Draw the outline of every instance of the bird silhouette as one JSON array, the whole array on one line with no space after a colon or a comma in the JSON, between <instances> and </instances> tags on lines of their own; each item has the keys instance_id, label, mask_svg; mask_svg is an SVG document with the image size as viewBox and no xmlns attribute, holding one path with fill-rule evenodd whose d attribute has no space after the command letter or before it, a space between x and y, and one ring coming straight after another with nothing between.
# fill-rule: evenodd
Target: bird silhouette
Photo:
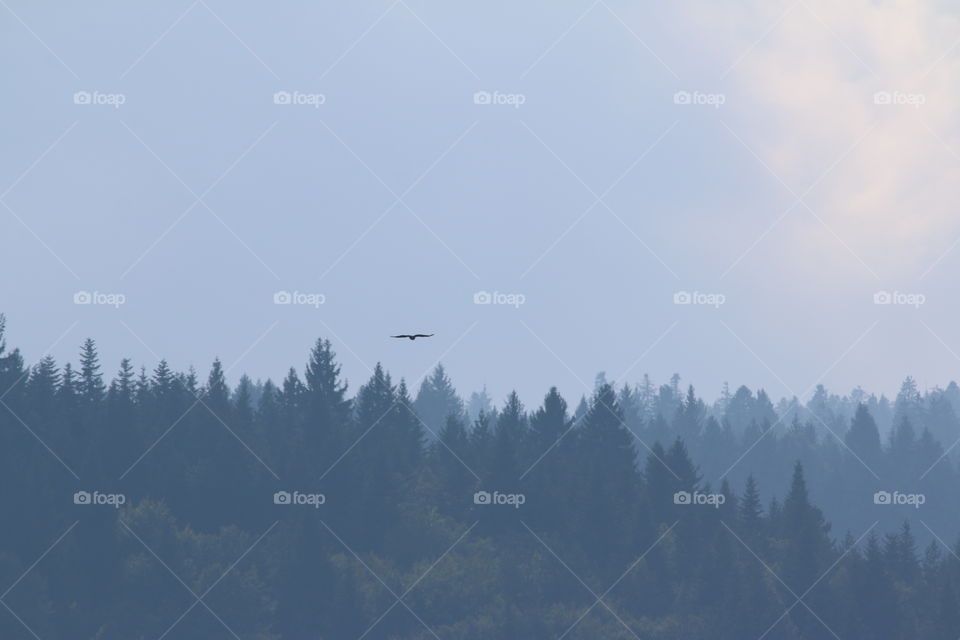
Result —
<instances>
[{"instance_id":1,"label":"bird silhouette","mask_svg":"<svg viewBox=\"0 0 960 640\"><path fill-rule=\"evenodd\" d=\"M391 336L389 337L396 338L407 338L412 341L418 338L422 338L431 337L435 334L402 334L398 335Z\"/></svg>"}]
</instances>

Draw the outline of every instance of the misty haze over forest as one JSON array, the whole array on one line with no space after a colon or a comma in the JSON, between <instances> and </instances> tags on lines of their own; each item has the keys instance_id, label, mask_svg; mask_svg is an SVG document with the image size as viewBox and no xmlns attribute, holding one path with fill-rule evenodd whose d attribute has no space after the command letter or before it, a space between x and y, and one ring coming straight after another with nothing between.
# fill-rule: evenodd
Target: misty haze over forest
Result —
<instances>
[{"instance_id":1,"label":"misty haze over forest","mask_svg":"<svg viewBox=\"0 0 960 640\"><path fill-rule=\"evenodd\" d=\"M675 377L671 384L615 387L599 375L594 393L572 409L554 387L537 407L525 407L515 392L496 408L480 393L464 404L440 364L411 389L377 365L351 396L330 341L318 339L302 372L292 369L281 383L255 383L245 375L232 390L217 359L203 382L195 371L176 373L162 360L150 374L124 359L112 380L105 377L94 341L84 342L78 365L58 364L50 355L28 369L17 349L7 349L0 329L0 405L2 500L19 518L2 531L0 565L13 586L3 637L167 637L323 638L328 637L601 637L701 638L951 637L959 626L960 537L945 533L960 530L957 455L937 439L958 434L957 385L922 395L909 377L894 403L874 397L838 398L820 388L808 406L783 403L780 416L766 394L741 387L709 407ZM871 411L892 427L884 438ZM36 531L63 531L51 544Z\"/></svg>"},{"instance_id":2,"label":"misty haze over forest","mask_svg":"<svg viewBox=\"0 0 960 640\"><path fill-rule=\"evenodd\" d=\"M0 507L0 640L162 640L819 639L960 639L960 300L955 291L960 249L960 10L940 0L688 0L682 4L597 0L455 3L425 0L240 3L225 0L71 3L0 0L0 119Z\"/></svg>"}]
</instances>

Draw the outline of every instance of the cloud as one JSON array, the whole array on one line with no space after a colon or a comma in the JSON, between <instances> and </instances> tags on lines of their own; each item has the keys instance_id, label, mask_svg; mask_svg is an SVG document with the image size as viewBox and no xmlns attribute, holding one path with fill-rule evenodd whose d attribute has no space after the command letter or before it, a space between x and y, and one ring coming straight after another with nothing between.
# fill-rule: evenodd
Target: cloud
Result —
<instances>
[{"instance_id":1,"label":"cloud","mask_svg":"<svg viewBox=\"0 0 960 640\"><path fill-rule=\"evenodd\" d=\"M735 8L706 1L681 14L704 60L730 61L719 71L730 95L722 118L789 188L799 195L816 183L805 199L817 216L799 205L768 238L798 255L825 256L819 263L824 270L851 269L877 273L880 278L922 275L960 236L960 217L954 212L960 195L960 140L955 111L960 102L959 65L960 20L932 2L850 0L839 4L830 0L805 0L794 5L756 2L749 8Z\"/></svg>"}]
</instances>

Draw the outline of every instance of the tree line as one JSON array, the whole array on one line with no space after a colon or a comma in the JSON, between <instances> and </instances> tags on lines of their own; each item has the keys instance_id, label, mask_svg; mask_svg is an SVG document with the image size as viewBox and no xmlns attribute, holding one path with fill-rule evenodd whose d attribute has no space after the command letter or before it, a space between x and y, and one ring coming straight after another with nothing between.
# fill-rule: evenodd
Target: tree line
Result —
<instances>
[{"instance_id":1,"label":"tree line","mask_svg":"<svg viewBox=\"0 0 960 640\"><path fill-rule=\"evenodd\" d=\"M495 410L476 397L463 404L440 367L413 393L379 365L356 391L348 390L330 342L318 339L302 372L292 369L279 385L244 378L232 389L218 360L203 381L193 372L175 372L163 361L148 373L124 359L108 381L92 339L83 343L77 367L45 357L31 367L5 343L0 319L0 489L6 516L0 536L0 635L4 638L254 638L258 639L409 638L956 638L960 632L960 532L926 515L903 520L904 509L864 499L863 513L875 514L865 525L836 533L811 495L820 483L840 480L869 495L879 486L873 473L894 484L908 450L919 470L941 448L922 451L928 429L909 436L923 416L908 416L883 446L868 402L860 402L844 429L801 414L756 416L757 396L718 415L689 389L672 401L672 412L640 410L642 391L599 381L593 394L574 408L552 387L537 407L525 407L514 392ZM922 482L943 481L954 469L946 458ZM749 410L743 426L733 420L744 405ZM754 448L729 471L745 444ZM932 530L940 538L918 544Z\"/></svg>"}]
</instances>

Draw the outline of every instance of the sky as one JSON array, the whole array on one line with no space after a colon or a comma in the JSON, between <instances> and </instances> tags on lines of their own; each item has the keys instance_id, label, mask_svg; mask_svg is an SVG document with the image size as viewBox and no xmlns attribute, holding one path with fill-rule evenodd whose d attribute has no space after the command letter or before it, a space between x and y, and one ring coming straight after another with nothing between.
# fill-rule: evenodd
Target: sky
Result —
<instances>
[{"instance_id":1,"label":"sky","mask_svg":"<svg viewBox=\"0 0 960 640\"><path fill-rule=\"evenodd\" d=\"M0 0L2 154L0 161L0 311L7 316L7 339L33 364L45 354L75 362L83 338L94 337L109 374L124 356L152 370L160 358L204 376L217 356L230 377L281 378L291 365L301 370L317 337L330 338L354 391L377 361L413 386L441 360L463 395L485 386L498 404L513 389L534 406L552 384L571 400L590 390L599 370L618 383L680 376L711 400L725 382L806 400L819 382L842 394L856 386L891 395L909 373L926 388L949 383L960 365L960 305L953 285L960 262L960 129L960 11L948 3L919 0L686 1L661 3L608 0L459 3L415 0L255 3L203 0L160 3L40 3ZM407 331L437 334L415 342L387 337Z\"/></svg>"}]
</instances>

